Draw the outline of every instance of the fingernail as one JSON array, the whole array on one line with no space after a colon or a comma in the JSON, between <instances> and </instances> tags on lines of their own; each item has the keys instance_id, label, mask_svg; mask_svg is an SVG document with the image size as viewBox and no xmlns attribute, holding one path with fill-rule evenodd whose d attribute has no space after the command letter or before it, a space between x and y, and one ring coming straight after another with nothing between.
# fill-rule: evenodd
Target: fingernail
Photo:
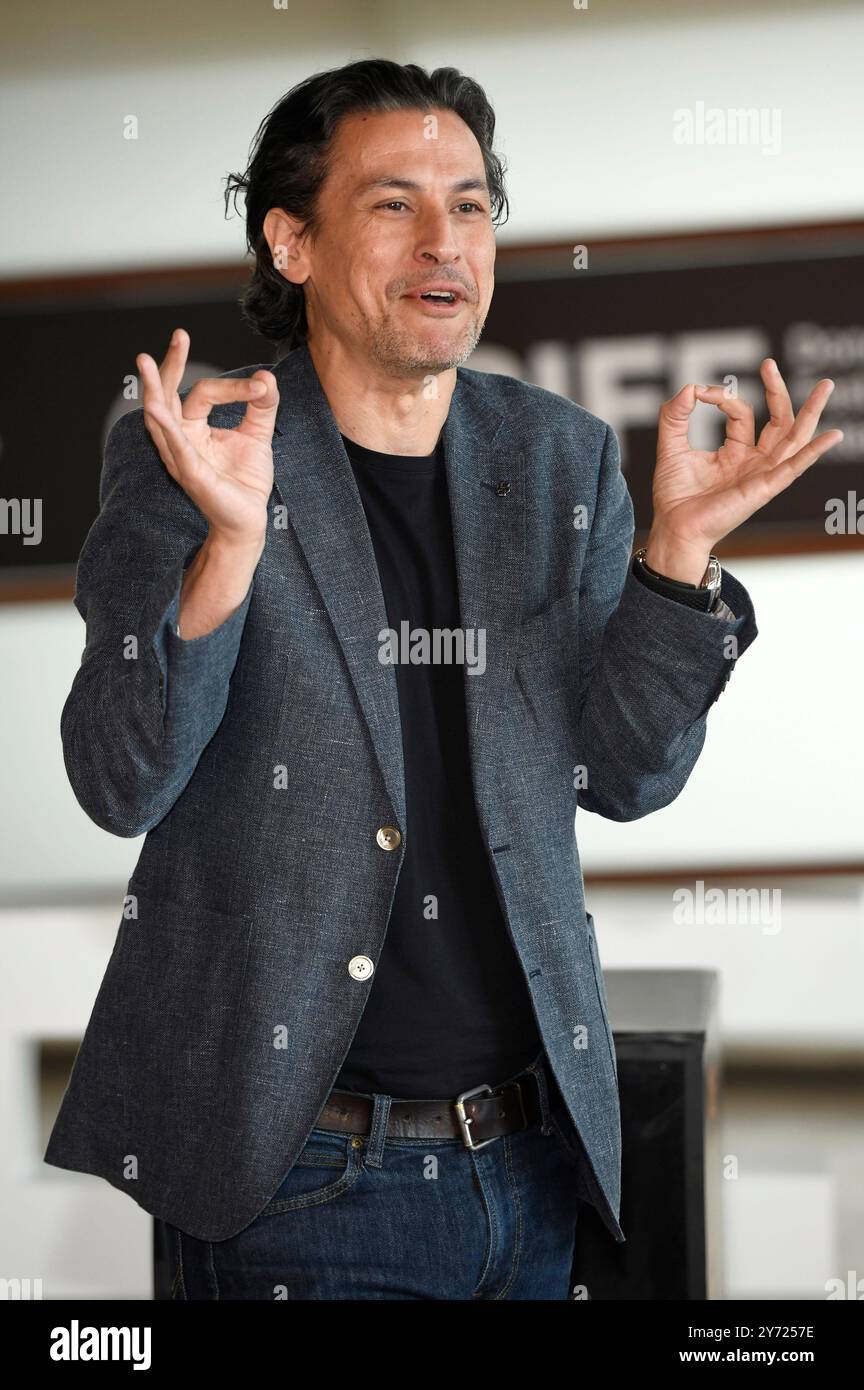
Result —
<instances>
[{"instance_id":1,"label":"fingernail","mask_svg":"<svg viewBox=\"0 0 864 1390\"><path fill-rule=\"evenodd\" d=\"M830 395L833 391L835 387L835 383L832 379L828 379L829 383L829 387L828 394Z\"/></svg>"},{"instance_id":2,"label":"fingernail","mask_svg":"<svg viewBox=\"0 0 864 1390\"><path fill-rule=\"evenodd\" d=\"M259 394L267 390L266 384L259 381L251 382L251 388L254 393Z\"/></svg>"}]
</instances>

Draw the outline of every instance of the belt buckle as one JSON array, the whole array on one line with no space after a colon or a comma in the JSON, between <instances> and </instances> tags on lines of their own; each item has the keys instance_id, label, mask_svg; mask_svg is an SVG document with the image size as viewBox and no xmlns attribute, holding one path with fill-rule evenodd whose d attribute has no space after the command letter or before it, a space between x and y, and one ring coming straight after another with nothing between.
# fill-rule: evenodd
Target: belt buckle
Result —
<instances>
[{"instance_id":1,"label":"belt buckle","mask_svg":"<svg viewBox=\"0 0 864 1390\"><path fill-rule=\"evenodd\" d=\"M474 1145L469 1128L474 1119L465 1115L464 1102L467 1099L483 1093L492 1094L492 1089L490 1085L484 1084L475 1088L467 1090L459 1095L454 1103L457 1114L457 1119L462 1132L463 1142L468 1149L476 1150L491 1142L492 1138L478 1143ZM496 1139L499 1136L491 1136Z\"/></svg>"},{"instance_id":2,"label":"belt buckle","mask_svg":"<svg viewBox=\"0 0 864 1390\"><path fill-rule=\"evenodd\" d=\"M465 1146L471 1150L478 1150L501 1136L493 1135L488 1139L475 1144L472 1139L469 1127L473 1119L465 1115L464 1100L483 1093L494 1094L490 1085L484 1084L460 1094L454 1103ZM524 1126L527 1127L527 1117L525 1111L521 1087L518 1082L513 1082L516 1087L522 1113Z\"/></svg>"}]
</instances>

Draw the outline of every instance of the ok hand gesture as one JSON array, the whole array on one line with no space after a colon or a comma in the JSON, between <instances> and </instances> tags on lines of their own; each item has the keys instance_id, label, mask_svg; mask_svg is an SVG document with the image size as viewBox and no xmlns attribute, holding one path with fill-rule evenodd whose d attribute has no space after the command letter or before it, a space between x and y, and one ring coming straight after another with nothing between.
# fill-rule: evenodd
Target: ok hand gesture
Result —
<instances>
[{"instance_id":1,"label":"ok hand gesture","mask_svg":"<svg viewBox=\"0 0 864 1390\"><path fill-rule=\"evenodd\" d=\"M702 386L689 383L661 407L659 425L657 459L653 483L654 518L651 529L655 555L675 555L681 574L687 566L686 556L692 557L692 582L698 582L708 555L717 542L748 519L844 437L836 428L813 437L822 411L835 385L829 378L817 383L796 416L785 384L775 361L766 357L760 367L770 418L756 441L753 408L718 385ZM698 401L715 405L727 416L725 441L717 451L694 450L688 439L689 419Z\"/></svg>"},{"instance_id":2,"label":"ok hand gesture","mask_svg":"<svg viewBox=\"0 0 864 1390\"><path fill-rule=\"evenodd\" d=\"M273 484L272 438L279 401L277 385L272 372L260 370L248 378L204 378L195 383L181 405L178 393L191 340L184 329L177 329L160 367L144 352L135 357L144 385L144 421L167 469L209 521L211 534L241 544L258 542L266 531L268 502ZM239 426L229 429L212 428L207 421L213 405L245 399L248 407Z\"/></svg>"}]
</instances>

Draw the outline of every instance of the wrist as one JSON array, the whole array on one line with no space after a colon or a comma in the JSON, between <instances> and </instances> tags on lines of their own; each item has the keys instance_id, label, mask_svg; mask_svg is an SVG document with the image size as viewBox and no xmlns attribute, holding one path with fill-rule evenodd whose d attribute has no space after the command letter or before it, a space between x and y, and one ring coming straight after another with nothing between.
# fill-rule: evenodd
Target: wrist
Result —
<instances>
[{"instance_id":1,"label":"wrist","mask_svg":"<svg viewBox=\"0 0 864 1390\"><path fill-rule=\"evenodd\" d=\"M260 532L249 535L240 535L219 531L211 526L201 550L216 561L228 564L237 564L251 559L257 561L263 552L266 538L266 525Z\"/></svg>"},{"instance_id":2,"label":"wrist","mask_svg":"<svg viewBox=\"0 0 864 1390\"><path fill-rule=\"evenodd\" d=\"M705 544L686 544L674 537L666 535L661 531L652 530L645 545L644 560L648 567L659 575L679 582L700 585L708 566L711 552Z\"/></svg>"},{"instance_id":3,"label":"wrist","mask_svg":"<svg viewBox=\"0 0 864 1390\"><path fill-rule=\"evenodd\" d=\"M239 607L248 591L264 547L264 536L258 544L250 538L241 542L210 532L186 571L182 581L175 635L187 640L206 635L222 625Z\"/></svg>"}]
</instances>

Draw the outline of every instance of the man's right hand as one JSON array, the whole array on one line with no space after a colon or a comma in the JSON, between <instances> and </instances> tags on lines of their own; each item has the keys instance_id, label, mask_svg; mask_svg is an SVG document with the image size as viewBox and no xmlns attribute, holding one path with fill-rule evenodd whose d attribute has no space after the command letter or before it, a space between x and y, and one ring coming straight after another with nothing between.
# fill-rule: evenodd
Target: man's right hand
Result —
<instances>
[{"instance_id":1,"label":"man's right hand","mask_svg":"<svg viewBox=\"0 0 864 1390\"><path fill-rule=\"evenodd\" d=\"M278 389L272 372L260 370L248 378L203 378L194 384L182 404L177 391L185 368L190 342L187 331L177 328L160 367L146 352L135 357L142 378L144 422L168 471L209 521L210 536L241 547L263 543L267 522L267 507L273 484L272 438L279 401ZM207 419L214 405L241 400L248 401L242 423L231 429L211 428Z\"/></svg>"}]
</instances>

